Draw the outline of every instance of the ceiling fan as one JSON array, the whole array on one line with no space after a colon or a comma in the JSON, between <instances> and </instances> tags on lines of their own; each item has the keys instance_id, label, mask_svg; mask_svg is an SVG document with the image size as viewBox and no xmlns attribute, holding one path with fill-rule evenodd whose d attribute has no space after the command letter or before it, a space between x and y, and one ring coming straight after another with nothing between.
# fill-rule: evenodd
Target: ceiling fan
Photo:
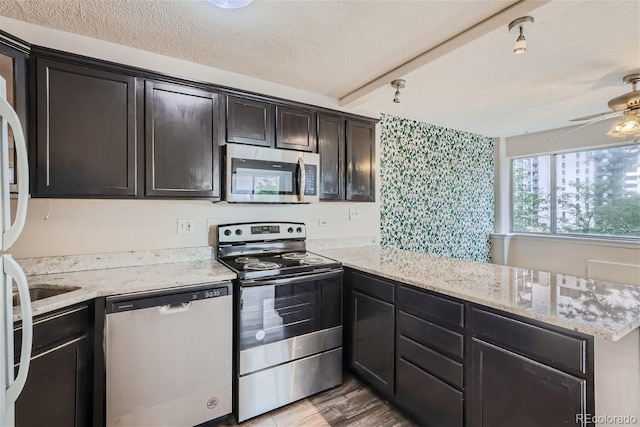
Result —
<instances>
[{"instance_id":1,"label":"ceiling fan","mask_svg":"<svg viewBox=\"0 0 640 427\"><path fill-rule=\"evenodd\" d=\"M640 73L635 73L623 77L623 83L632 85L632 91L609 100L608 105L611 111L601 113L573 119L571 121L590 121L582 125L546 139L551 140L604 120L618 116L622 117L607 134L613 136L624 138L631 136L634 142L640 140L640 90L638 86L640 83Z\"/></svg>"}]
</instances>

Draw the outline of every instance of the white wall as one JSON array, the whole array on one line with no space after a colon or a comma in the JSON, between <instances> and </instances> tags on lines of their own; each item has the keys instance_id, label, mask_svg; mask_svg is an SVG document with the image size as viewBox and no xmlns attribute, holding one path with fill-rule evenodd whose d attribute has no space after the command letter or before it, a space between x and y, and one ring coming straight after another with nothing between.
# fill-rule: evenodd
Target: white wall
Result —
<instances>
[{"instance_id":1,"label":"white wall","mask_svg":"<svg viewBox=\"0 0 640 427\"><path fill-rule=\"evenodd\" d=\"M308 239L350 239L360 237L379 237L379 203L324 203L309 205L241 205L200 201L31 199L29 203L28 217L24 231L11 251L15 258L88 254L140 250L205 246L211 244L208 228L217 223L270 220L287 220L307 223ZM0 16L0 29L34 44L115 62L311 104L346 111L350 110L340 108L336 99L189 62L115 44L34 25ZM194 233L186 235L177 235L177 218L194 219ZM360 221L349 221L349 209L352 205L358 207L361 213ZM318 226L318 219L328 219L328 226ZM52 209L48 219L44 219L48 212L50 201ZM379 151L379 134L376 143Z\"/></svg>"},{"instance_id":2,"label":"white wall","mask_svg":"<svg viewBox=\"0 0 640 427\"><path fill-rule=\"evenodd\" d=\"M376 203L325 203L305 205L257 205L214 203L203 201L110 200L62 199L32 199L29 203L27 223L23 232L11 250L14 258L88 254L140 250L205 246L213 243L209 231L210 226L218 224L249 221L278 220L306 222L308 239L346 239L360 237L379 236L379 209ZM194 219L194 229L192 234L177 234L177 218ZM349 221L349 207L357 207L361 213L360 221ZM328 219L328 226L319 227L318 219ZM51 212L45 221L49 208L51 200Z\"/></svg>"},{"instance_id":3,"label":"white wall","mask_svg":"<svg viewBox=\"0 0 640 427\"><path fill-rule=\"evenodd\" d=\"M492 262L506 265L581 276L597 279L640 285L640 244L636 242L623 242L610 239L587 239L553 236L521 235L510 235L510 158L542 154L625 144L623 140L605 135L616 120L607 120L581 129L550 141L545 139L562 132L562 129L529 134L503 139L496 146L496 163L495 167L496 181L500 186L496 191L496 221L495 234L491 236L492 252Z\"/></svg>"}]
</instances>

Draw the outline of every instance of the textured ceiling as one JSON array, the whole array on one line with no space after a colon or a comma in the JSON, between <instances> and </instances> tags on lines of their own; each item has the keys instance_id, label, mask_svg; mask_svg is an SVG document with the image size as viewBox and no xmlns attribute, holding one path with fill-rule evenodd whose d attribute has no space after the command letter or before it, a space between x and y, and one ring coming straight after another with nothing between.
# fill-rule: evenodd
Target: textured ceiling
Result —
<instances>
[{"instance_id":1,"label":"textured ceiling","mask_svg":"<svg viewBox=\"0 0 640 427\"><path fill-rule=\"evenodd\" d=\"M224 10L201 1L95 0L2 0L0 4L0 15L40 25L179 58L325 95L339 98L381 74L501 10L516 1L257 1L245 8L237 10Z\"/></svg>"},{"instance_id":2,"label":"textured ceiling","mask_svg":"<svg viewBox=\"0 0 640 427\"><path fill-rule=\"evenodd\" d=\"M314 0L280 1L257 0L246 8L233 11L216 8L203 1L91 0L0 0L0 15L32 23L183 59L336 98L341 98L409 60L512 5L517 1L358 1ZM640 1L587 1L555 0L534 10L535 25L525 33L530 47L525 55L514 56L511 52L515 39L504 26L479 37L403 76L407 81L400 104L392 103L393 90L389 85L368 91L346 107L353 111L369 114L385 112L444 126L492 136L506 136L571 125L570 118L606 111L608 100L629 90L620 80L631 71L640 72Z\"/></svg>"}]
</instances>

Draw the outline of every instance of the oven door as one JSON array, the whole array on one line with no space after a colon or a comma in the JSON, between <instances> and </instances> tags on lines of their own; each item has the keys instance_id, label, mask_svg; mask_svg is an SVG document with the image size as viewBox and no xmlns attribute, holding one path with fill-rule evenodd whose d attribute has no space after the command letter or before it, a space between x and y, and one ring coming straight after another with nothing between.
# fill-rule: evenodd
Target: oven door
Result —
<instances>
[{"instance_id":1,"label":"oven door","mask_svg":"<svg viewBox=\"0 0 640 427\"><path fill-rule=\"evenodd\" d=\"M342 346L342 279L343 273L341 269L336 271L257 282L244 283L240 282L239 302L238 343L240 354L240 375L338 347Z\"/></svg>"},{"instance_id":2,"label":"oven door","mask_svg":"<svg viewBox=\"0 0 640 427\"><path fill-rule=\"evenodd\" d=\"M285 203L306 203L319 201L317 173L319 158L318 154L275 149L234 144L227 144L226 173L226 201L232 202Z\"/></svg>"}]
</instances>

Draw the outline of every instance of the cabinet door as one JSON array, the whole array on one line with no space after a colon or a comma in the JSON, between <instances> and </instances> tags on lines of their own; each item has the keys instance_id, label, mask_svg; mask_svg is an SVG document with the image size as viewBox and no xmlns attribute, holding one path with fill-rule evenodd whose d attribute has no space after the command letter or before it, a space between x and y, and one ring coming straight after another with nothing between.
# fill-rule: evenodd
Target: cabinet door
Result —
<instances>
[{"instance_id":1,"label":"cabinet door","mask_svg":"<svg viewBox=\"0 0 640 427\"><path fill-rule=\"evenodd\" d=\"M587 425L575 420L581 413L585 419L586 405L585 401L586 389L586 380L575 377L517 354L474 339L472 351L471 405L468 420L471 427L506 427L519 426L526 427L577 426Z\"/></svg>"},{"instance_id":2,"label":"cabinet door","mask_svg":"<svg viewBox=\"0 0 640 427\"><path fill-rule=\"evenodd\" d=\"M346 129L346 158L347 164L346 187L346 199L352 201L366 201L371 202L375 201L375 125L368 123L358 122L351 120L347 120Z\"/></svg>"},{"instance_id":3,"label":"cabinet door","mask_svg":"<svg viewBox=\"0 0 640 427\"><path fill-rule=\"evenodd\" d=\"M12 105L20 120L25 138L28 138L27 131L27 107L26 98L27 90L26 81L27 73L26 69L28 56L16 45L11 46L12 42L4 37L0 38L0 75L6 80L6 99L10 105ZM15 163L15 152L13 146L13 131L9 126L8 130L9 144L9 181L12 191L17 191L16 184L17 173L14 167Z\"/></svg>"},{"instance_id":4,"label":"cabinet door","mask_svg":"<svg viewBox=\"0 0 640 427\"><path fill-rule=\"evenodd\" d=\"M156 196L220 198L220 172L218 136L219 105L218 94L181 86L147 81L145 91L146 195Z\"/></svg>"},{"instance_id":5,"label":"cabinet door","mask_svg":"<svg viewBox=\"0 0 640 427\"><path fill-rule=\"evenodd\" d=\"M316 124L315 113L303 109L290 107L276 106L276 113L277 120L276 129L276 148L291 149L301 151L316 152Z\"/></svg>"},{"instance_id":6,"label":"cabinet door","mask_svg":"<svg viewBox=\"0 0 640 427\"><path fill-rule=\"evenodd\" d=\"M88 337L85 335L76 339L33 357L31 361L28 377L25 386L16 403L16 427L23 427L45 426L56 427L83 426L90 425L92 400L92 392L90 372L91 362Z\"/></svg>"},{"instance_id":7,"label":"cabinet door","mask_svg":"<svg viewBox=\"0 0 640 427\"><path fill-rule=\"evenodd\" d=\"M393 395L394 363L394 305L385 302L368 296L356 291L351 292L351 307L353 315L351 329L351 367L373 386L386 395Z\"/></svg>"},{"instance_id":8,"label":"cabinet door","mask_svg":"<svg viewBox=\"0 0 640 427\"><path fill-rule=\"evenodd\" d=\"M320 194L319 196L321 200L344 200L345 196L345 185L344 181L345 173L345 142L344 119L338 117L325 115L318 115L318 150L320 157Z\"/></svg>"},{"instance_id":9,"label":"cabinet door","mask_svg":"<svg viewBox=\"0 0 640 427\"><path fill-rule=\"evenodd\" d=\"M82 196L105 197L118 197L133 196L137 195L136 176L137 167L136 162L136 78L84 66L40 58L36 59L36 109L37 113L36 132L36 179L34 191L39 196L78 197Z\"/></svg>"},{"instance_id":10,"label":"cabinet door","mask_svg":"<svg viewBox=\"0 0 640 427\"><path fill-rule=\"evenodd\" d=\"M268 146L274 146L274 105L264 102L243 98L227 96L226 137L227 142L253 145Z\"/></svg>"}]
</instances>

